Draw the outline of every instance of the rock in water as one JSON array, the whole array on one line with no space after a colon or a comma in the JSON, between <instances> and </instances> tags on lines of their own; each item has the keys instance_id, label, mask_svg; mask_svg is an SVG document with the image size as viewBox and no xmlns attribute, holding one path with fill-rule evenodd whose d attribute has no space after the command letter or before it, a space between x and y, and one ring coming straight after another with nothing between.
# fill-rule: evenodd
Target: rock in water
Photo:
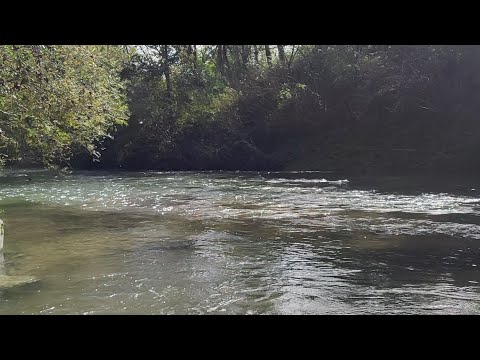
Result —
<instances>
[{"instance_id":1,"label":"rock in water","mask_svg":"<svg viewBox=\"0 0 480 360\"><path fill-rule=\"evenodd\" d=\"M30 276L15 276L1 275L0 273L0 290L8 288L10 288L27 284L36 282L39 280L34 277Z\"/></svg>"},{"instance_id":2,"label":"rock in water","mask_svg":"<svg viewBox=\"0 0 480 360\"><path fill-rule=\"evenodd\" d=\"M12 276L6 275L4 260L4 256L3 252L0 252L0 290L10 288L27 284L36 282L39 280L32 276L21 275L19 276Z\"/></svg>"}]
</instances>

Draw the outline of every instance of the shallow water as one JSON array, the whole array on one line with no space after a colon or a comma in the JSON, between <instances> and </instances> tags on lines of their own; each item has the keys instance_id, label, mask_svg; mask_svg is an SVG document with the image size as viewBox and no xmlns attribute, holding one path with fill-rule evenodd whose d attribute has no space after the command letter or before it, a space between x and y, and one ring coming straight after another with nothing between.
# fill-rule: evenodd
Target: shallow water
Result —
<instances>
[{"instance_id":1,"label":"shallow water","mask_svg":"<svg viewBox=\"0 0 480 360\"><path fill-rule=\"evenodd\" d=\"M4 171L0 172L0 207L5 225L4 261L0 257L0 314L346 314L480 314L480 182L476 180L446 177L350 177L329 172L165 172L160 173L78 172L67 176L41 171Z\"/></svg>"}]
</instances>

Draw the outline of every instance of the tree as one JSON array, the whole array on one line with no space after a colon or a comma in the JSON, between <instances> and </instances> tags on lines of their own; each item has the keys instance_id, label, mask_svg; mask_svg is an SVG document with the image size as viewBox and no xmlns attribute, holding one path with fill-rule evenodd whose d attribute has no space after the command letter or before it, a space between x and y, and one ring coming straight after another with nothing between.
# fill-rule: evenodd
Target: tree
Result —
<instances>
[{"instance_id":1,"label":"tree","mask_svg":"<svg viewBox=\"0 0 480 360\"><path fill-rule=\"evenodd\" d=\"M0 158L4 161L14 162L20 160L24 162L51 164L57 161L67 163L73 149L80 147L86 149L94 156L99 154L95 149L97 143L106 137L115 126L125 124L129 114L124 91L126 86L120 78L120 73L129 58L129 52L116 46L50 46L36 45L28 46L2 45L0 50Z\"/></svg>"},{"instance_id":2,"label":"tree","mask_svg":"<svg viewBox=\"0 0 480 360\"><path fill-rule=\"evenodd\" d=\"M255 63L257 66L259 63L259 52L258 47L257 45L253 45L254 49L254 53Z\"/></svg>"},{"instance_id":3,"label":"tree","mask_svg":"<svg viewBox=\"0 0 480 360\"><path fill-rule=\"evenodd\" d=\"M271 66L272 62L271 57L271 52L270 47L269 45L265 45L265 50L266 60L268 65Z\"/></svg>"},{"instance_id":4,"label":"tree","mask_svg":"<svg viewBox=\"0 0 480 360\"><path fill-rule=\"evenodd\" d=\"M283 45L277 45L278 51L279 60L281 65L284 66L286 63L286 59L285 50Z\"/></svg>"}]
</instances>

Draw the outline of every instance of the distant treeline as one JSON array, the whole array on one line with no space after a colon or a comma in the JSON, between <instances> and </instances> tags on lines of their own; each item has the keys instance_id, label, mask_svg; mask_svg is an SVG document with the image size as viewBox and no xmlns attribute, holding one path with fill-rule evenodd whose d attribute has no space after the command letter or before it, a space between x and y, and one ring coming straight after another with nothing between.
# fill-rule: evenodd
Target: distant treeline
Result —
<instances>
[{"instance_id":1,"label":"distant treeline","mask_svg":"<svg viewBox=\"0 0 480 360\"><path fill-rule=\"evenodd\" d=\"M416 171L462 172L480 169L477 153L480 148L480 123L476 118L480 111L480 46L400 45L152 45L148 46L0 46L0 156L3 163L27 165L56 165L86 168L105 168L177 170L226 169L252 170L281 169L375 171L403 172Z\"/></svg>"}]
</instances>

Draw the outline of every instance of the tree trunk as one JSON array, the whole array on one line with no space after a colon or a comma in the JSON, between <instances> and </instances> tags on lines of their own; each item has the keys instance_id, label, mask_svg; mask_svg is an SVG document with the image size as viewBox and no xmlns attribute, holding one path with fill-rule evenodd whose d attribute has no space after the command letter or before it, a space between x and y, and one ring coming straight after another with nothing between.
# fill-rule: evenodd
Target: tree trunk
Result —
<instances>
[{"instance_id":1,"label":"tree trunk","mask_svg":"<svg viewBox=\"0 0 480 360\"><path fill-rule=\"evenodd\" d=\"M172 96L172 89L170 75L170 67L168 53L168 45L163 45L162 48L162 52L164 72L166 84L167 95L170 99Z\"/></svg>"},{"instance_id":2,"label":"tree trunk","mask_svg":"<svg viewBox=\"0 0 480 360\"><path fill-rule=\"evenodd\" d=\"M248 45L242 45L241 48L242 50L241 55L243 68L246 69L247 67L248 59L250 51L250 49Z\"/></svg>"},{"instance_id":3,"label":"tree trunk","mask_svg":"<svg viewBox=\"0 0 480 360\"><path fill-rule=\"evenodd\" d=\"M284 66L286 62L286 59L284 47L283 45L277 45L278 51L279 60L282 66Z\"/></svg>"},{"instance_id":4,"label":"tree trunk","mask_svg":"<svg viewBox=\"0 0 480 360\"><path fill-rule=\"evenodd\" d=\"M265 45L265 50L266 58L268 66L271 66L271 53L269 45Z\"/></svg>"},{"instance_id":5,"label":"tree trunk","mask_svg":"<svg viewBox=\"0 0 480 360\"><path fill-rule=\"evenodd\" d=\"M193 45L193 49L194 63L194 69L197 70L197 65L198 67L197 60L198 62L197 57L197 50L196 45Z\"/></svg>"},{"instance_id":6,"label":"tree trunk","mask_svg":"<svg viewBox=\"0 0 480 360\"><path fill-rule=\"evenodd\" d=\"M224 72L224 64L223 49L223 45L217 45L217 69L222 75Z\"/></svg>"},{"instance_id":7,"label":"tree trunk","mask_svg":"<svg viewBox=\"0 0 480 360\"><path fill-rule=\"evenodd\" d=\"M255 62L257 66L259 63L259 51L257 45L254 45L254 52Z\"/></svg>"},{"instance_id":8,"label":"tree trunk","mask_svg":"<svg viewBox=\"0 0 480 360\"><path fill-rule=\"evenodd\" d=\"M231 68L230 67L229 60L228 61L227 49L228 51L227 45L223 45L223 54L224 64L225 64L227 69Z\"/></svg>"}]
</instances>

